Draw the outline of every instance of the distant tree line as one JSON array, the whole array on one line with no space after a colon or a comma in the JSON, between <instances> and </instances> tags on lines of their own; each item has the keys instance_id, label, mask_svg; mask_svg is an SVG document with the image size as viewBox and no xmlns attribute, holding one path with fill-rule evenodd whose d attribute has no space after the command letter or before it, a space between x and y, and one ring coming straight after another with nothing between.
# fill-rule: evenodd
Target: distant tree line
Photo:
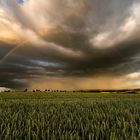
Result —
<instances>
[{"instance_id":1,"label":"distant tree line","mask_svg":"<svg viewBox=\"0 0 140 140\"><path fill-rule=\"evenodd\" d=\"M48 89L42 90L44 91L37 89L35 89L31 92L58 92L56 93L65 92L70 92L77 93L75 92L86 93L104 93L102 92L107 93L136 93L140 92L140 89L129 89L115 90L74 90L70 91L66 90L54 90ZM24 92L28 92L28 89L25 89Z\"/></svg>"},{"instance_id":2,"label":"distant tree line","mask_svg":"<svg viewBox=\"0 0 140 140\"><path fill-rule=\"evenodd\" d=\"M26 88L26 89L23 90L23 92L29 92L27 91L33 92L43 92L50 93L48 92L54 93L52 92L57 93L61 93L62 92L63 93L70 92L77 93L75 92L86 93L104 93L102 92L107 93L140 93L140 89L129 89L115 90L74 90L70 91L66 90L54 90L48 89L42 90L38 89L34 89L31 91L30 90ZM3 92L13 92L13 90L6 90Z\"/></svg>"}]
</instances>

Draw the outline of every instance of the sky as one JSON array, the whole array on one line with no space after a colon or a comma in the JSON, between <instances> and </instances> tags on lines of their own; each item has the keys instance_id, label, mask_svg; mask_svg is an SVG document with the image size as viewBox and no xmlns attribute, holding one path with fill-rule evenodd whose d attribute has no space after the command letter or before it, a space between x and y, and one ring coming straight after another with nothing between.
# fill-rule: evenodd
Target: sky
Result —
<instances>
[{"instance_id":1,"label":"sky","mask_svg":"<svg viewBox=\"0 0 140 140\"><path fill-rule=\"evenodd\" d=\"M30 89L65 89L69 90L78 89L112 89L135 88L140 88L140 13L140 0L68 0L0 0L0 87L6 88L19 89L29 88Z\"/></svg>"}]
</instances>

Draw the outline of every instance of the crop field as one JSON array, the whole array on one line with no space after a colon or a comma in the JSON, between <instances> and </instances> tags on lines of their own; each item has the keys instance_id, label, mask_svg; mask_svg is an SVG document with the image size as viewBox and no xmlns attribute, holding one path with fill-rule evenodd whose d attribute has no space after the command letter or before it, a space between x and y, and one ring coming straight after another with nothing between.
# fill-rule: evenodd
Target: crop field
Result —
<instances>
[{"instance_id":1,"label":"crop field","mask_svg":"<svg viewBox=\"0 0 140 140\"><path fill-rule=\"evenodd\" d=\"M95 93L69 93L71 92L63 93L35 93L25 92L27 93L19 92L13 93L0 93L0 140L64 140L140 140L140 94L113 94L109 93L107 94Z\"/></svg>"}]
</instances>

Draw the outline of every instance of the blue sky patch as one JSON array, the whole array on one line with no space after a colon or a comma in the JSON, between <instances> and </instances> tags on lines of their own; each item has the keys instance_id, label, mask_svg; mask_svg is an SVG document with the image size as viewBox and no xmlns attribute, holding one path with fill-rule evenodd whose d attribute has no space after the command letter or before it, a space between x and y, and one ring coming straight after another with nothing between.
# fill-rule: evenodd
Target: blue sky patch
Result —
<instances>
[{"instance_id":1,"label":"blue sky patch","mask_svg":"<svg viewBox=\"0 0 140 140\"><path fill-rule=\"evenodd\" d=\"M23 4L24 2L24 0L17 0L15 1L19 4Z\"/></svg>"}]
</instances>

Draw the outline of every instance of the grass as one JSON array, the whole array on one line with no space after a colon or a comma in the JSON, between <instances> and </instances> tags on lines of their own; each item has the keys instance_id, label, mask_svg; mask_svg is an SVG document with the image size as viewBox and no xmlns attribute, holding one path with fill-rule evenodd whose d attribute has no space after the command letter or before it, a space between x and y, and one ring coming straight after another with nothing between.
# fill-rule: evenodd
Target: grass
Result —
<instances>
[{"instance_id":1,"label":"grass","mask_svg":"<svg viewBox=\"0 0 140 140\"><path fill-rule=\"evenodd\" d=\"M20 140L24 139L29 140L44 140L48 139L53 140L76 140L127 140L140 140L140 94L108 94L86 93L27 93L18 92L14 93L0 93L0 140Z\"/></svg>"}]
</instances>

